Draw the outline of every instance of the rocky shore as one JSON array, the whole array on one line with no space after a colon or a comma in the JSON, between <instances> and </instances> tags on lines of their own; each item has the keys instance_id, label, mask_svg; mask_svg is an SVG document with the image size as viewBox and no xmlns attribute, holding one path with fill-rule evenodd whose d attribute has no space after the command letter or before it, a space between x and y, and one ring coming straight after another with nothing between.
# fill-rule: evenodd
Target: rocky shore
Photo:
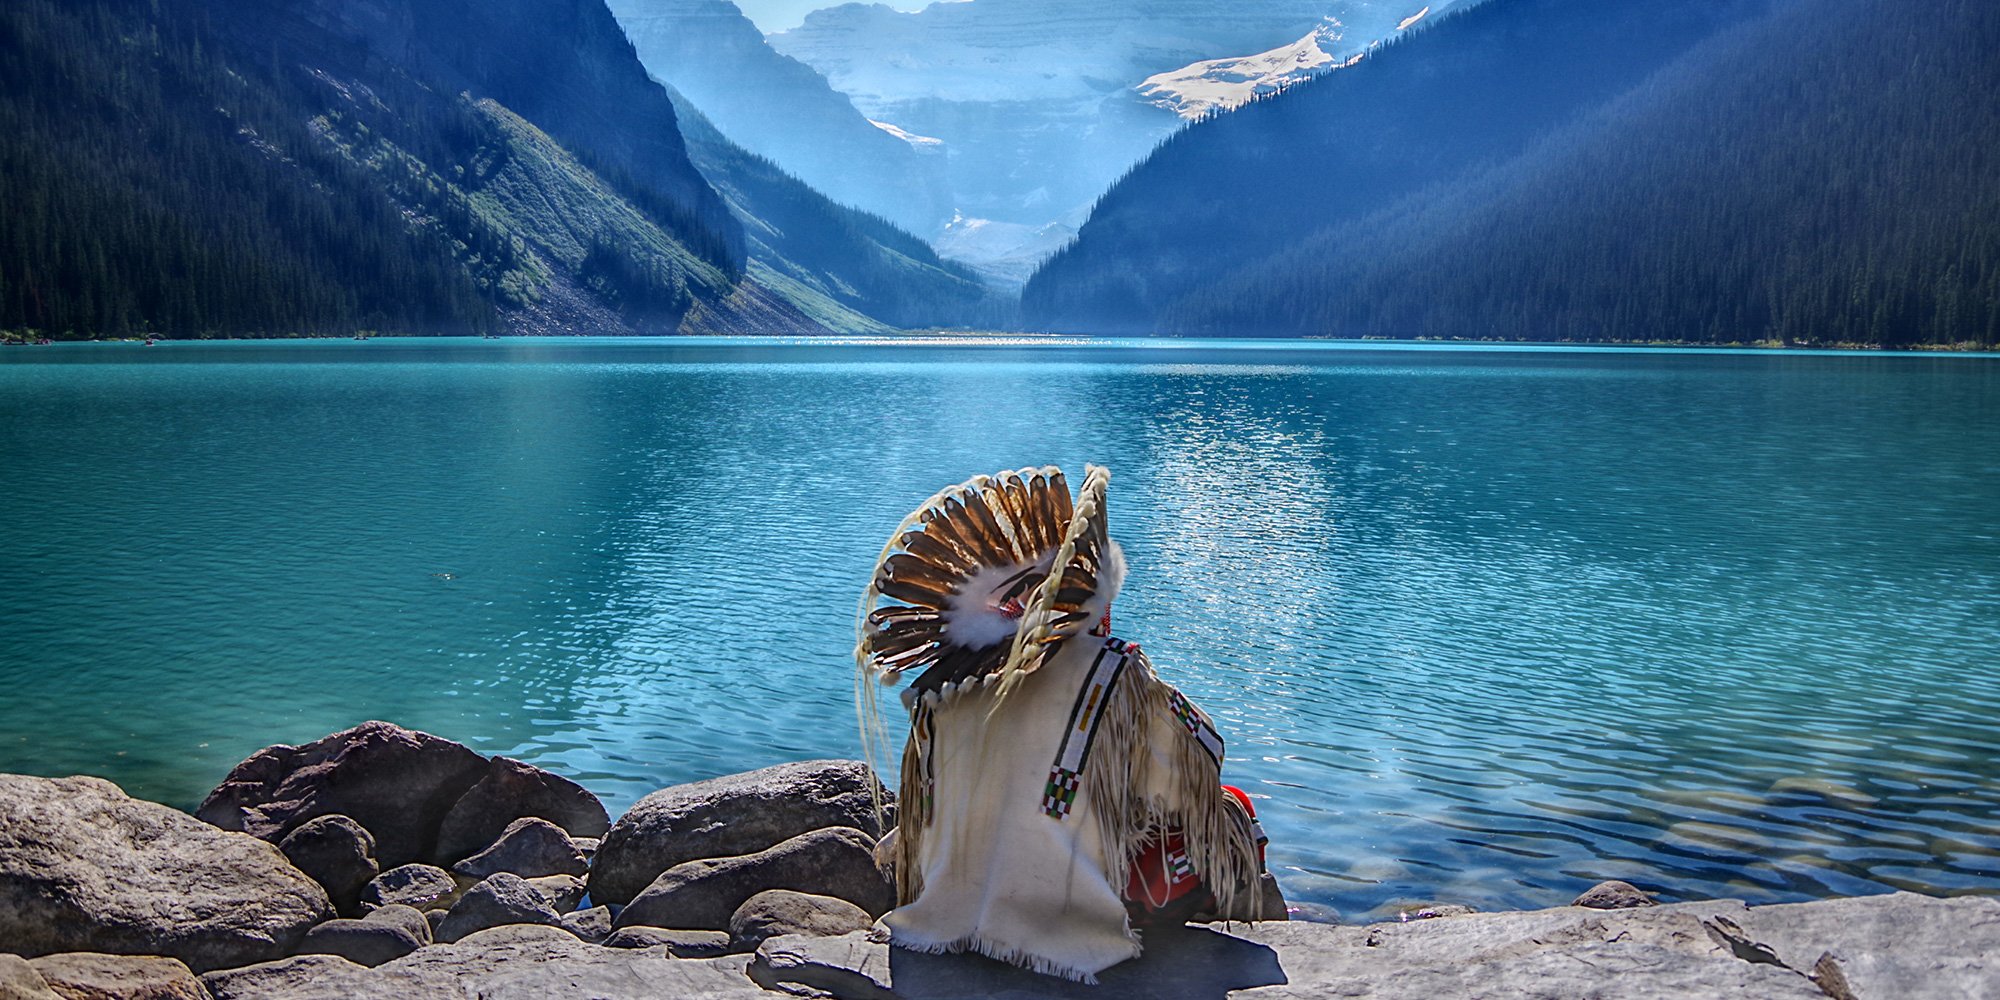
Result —
<instances>
[{"instance_id":1,"label":"rocky shore","mask_svg":"<svg viewBox=\"0 0 2000 1000\"><path fill-rule=\"evenodd\" d=\"M1350 927L1300 921L1149 931L1145 957L1110 970L1096 988L1047 979L973 956L916 956L870 940L871 923L894 904L893 881L872 850L884 829L872 773L858 761L808 761L667 788L646 796L614 824L594 795L563 776L385 723L369 723L301 747L270 746L236 766L193 815L131 798L103 779L0 776L0 1000L307 1000L366 997L599 998L826 996L857 1000L961 997L1272 998L1352 996L1891 998L2000 996L2000 899L1891 895L1750 908L1732 900L1662 905L1622 882L1596 887L1565 908L1485 915L1439 905L1400 923Z\"/></svg>"}]
</instances>

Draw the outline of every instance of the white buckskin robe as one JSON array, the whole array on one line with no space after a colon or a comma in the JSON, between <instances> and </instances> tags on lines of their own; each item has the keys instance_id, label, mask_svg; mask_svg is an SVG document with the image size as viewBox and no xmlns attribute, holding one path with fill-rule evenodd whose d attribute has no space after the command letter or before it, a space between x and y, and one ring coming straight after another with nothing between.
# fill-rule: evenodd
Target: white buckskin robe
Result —
<instances>
[{"instance_id":1,"label":"white buckskin robe","mask_svg":"<svg viewBox=\"0 0 2000 1000\"><path fill-rule=\"evenodd\" d=\"M913 724L903 759L897 831L881 849L897 861L899 907L881 919L892 945L927 952L973 951L1042 972L1084 981L1141 951L1122 898L1135 854L1169 830L1180 831L1185 848L1165 862L1179 874L1198 874L1224 913L1237 912L1236 896L1256 892L1257 850L1248 814L1220 787L1221 741L1207 717L1156 676L1139 647L1110 637L1108 610L1124 574L1123 556L1107 534L1108 470L1093 465L1073 502L1062 471L1051 466L978 476L937 493L895 529L863 598L856 653L863 683L917 678L903 694ZM873 718L871 683L864 688L863 719Z\"/></svg>"},{"instance_id":2,"label":"white buckskin robe","mask_svg":"<svg viewBox=\"0 0 2000 1000\"><path fill-rule=\"evenodd\" d=\"M1224 904L1235 891L1251 891L1258 873L1248 821L1219 788L1220 742L1205 716L1158 678L1137 646L1088 634L1071 640L995 711L990 684L972 681L964 689L915 705L898 834L905 903L882 918L893 945L925 952L972 951L1049 974L1085 981L1142 951L1122 899L1132 856L1160 826L1181 827L1187 835L1189 860ZM1064 789L1058 752L1083 765L1066 812L1058 801Z\"/></svg>"}]
</instances>

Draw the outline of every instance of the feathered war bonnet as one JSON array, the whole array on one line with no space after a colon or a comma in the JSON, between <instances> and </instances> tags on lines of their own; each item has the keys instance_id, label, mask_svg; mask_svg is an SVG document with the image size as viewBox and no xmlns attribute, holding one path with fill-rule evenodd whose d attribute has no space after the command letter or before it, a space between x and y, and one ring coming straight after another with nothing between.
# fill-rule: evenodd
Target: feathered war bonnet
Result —
<instances>
[{"instance_id":1,"label":"feathered war bonnet","mask_svg":"<svg viewBox=\"0 0 2000 1000\"><path fill-rule=\"evenodd\" d=\"M1062 471L1052 466L982 475L939 492L903 521L883 550L863 601L856 656L862 670L888 684L916 677L904 698L950 698L961 692L995 684L1003 694L1046 662L1068 639L1090 627L1105 612L1123 573L1122 558L1106 533L1105 496L1110 472L1093 464L1074 502Z\"/></svg>"}]
</instances>

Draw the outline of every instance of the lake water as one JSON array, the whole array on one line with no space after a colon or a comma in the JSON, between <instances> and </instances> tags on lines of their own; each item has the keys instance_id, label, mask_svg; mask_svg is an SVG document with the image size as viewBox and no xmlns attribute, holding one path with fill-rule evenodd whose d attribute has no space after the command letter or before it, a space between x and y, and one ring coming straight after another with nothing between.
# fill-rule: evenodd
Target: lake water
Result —
<instances>
[{"instance_id":1,"label":"lake water","mask_svg":"<svg viewBox=\"0 0 2000 1000\"><path fill-rule=\"evenodd\" d=\"M564 771L621 809L660 786L797 758L858 755L849 653L855 600L888 530L931 491L979 472L1039 463L1112 468L1111 525L1133 564L1117 625L1216 717L1230 741L1226 777L1257 795L1288 894L1360 918L1430 898L1494 908L1559 904L1600 878L1624 878L1676 898L1734 895L1759 901L1884 891L2000 892L2000 370L1995 358L1194 342L898 343L894 341L378 341L73 346L0 349L0 772L105 775L135 794L188 808L249 752L380 717Z\"/></svg>"}]
</instances>

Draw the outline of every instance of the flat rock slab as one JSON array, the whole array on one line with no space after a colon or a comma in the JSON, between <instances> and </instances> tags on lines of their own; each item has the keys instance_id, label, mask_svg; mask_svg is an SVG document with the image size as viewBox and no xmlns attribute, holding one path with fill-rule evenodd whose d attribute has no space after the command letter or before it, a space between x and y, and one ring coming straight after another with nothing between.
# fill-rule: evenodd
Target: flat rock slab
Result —
<instances>
[{"instance_id":1,"label":"flat rock slab","mask_svg":"<svg viewBox=\"0 0 2000 1000\"><path fill-rule=\"evenodd\" d=\"M885 806L893 800L866 764L858 761L822 760L786 764L667 788L646 795L612 826L592 861L591 891L595 901L623 905L632 900L662 873L687 861L753 854L810 831L830 827L852 827L877 839L884 831L876 810L876 788Z\"/></svg>"},{"instance_id":2,"label":"flat rock slab","mask_svg":"<svg viewBox=\"0 0 2000 1000\"><path fill-rule=\"evenodd\" d=\"M1993 996L2000 981L2000 899L1943 899L1898 894L1749 909L1734 900L1603 911L1578 907L1445 917L1404 923L1349 927L1295 922L1148 931L1145 955L1104 972L1095 987L1043 977L975 955L931 956L890 948L859 932L827 938L784 936L764 941L747 971L766 988L816 991L844 1000L940 1000L951 997L1171 1000L1319 1000L1330 997L1430 1000L1445 997L1828 1000L1810 975L1823 954L1834 952L1854 995L1864 999ZM1731 947L1731 934L1750 947Z\"/></svg>"},{"instance_id":3,"label":"flat rock slab","mask_svg":"<svg viewBox=\"0 0 2000 1000\"><path fill-rule=\"evenodd\" d=\"M208 975L204 980L215 1000L352 1000L356 998L393 997L402 1000L550 1000L575 997L596 1000L771 1000L772 996L747 978L745 955L713 959L675 959L659 949L614 949L588 944L557 927L503 927L474 934L454 944L435 945L370 970L330 956L306 956Z\"/></svg>"},{"instance_id":4,"label":"flat rock slab","mask_svg":"<svg viewBox=\"0 0 2000 1000\"><path fill-rule=\"evenodd\" d=\"M0 774L0 940L9 951L31 957L68 951L163 955L181 960L198 972L285 956L312 925L334 916L326 892L270 844L239 833L224 832L169 807L131 799L110 782L86 777L55 779Z\"/></svg>"},{"instance_id":5,"label":"flat rock slab","mask_svg":"<svg viewBox=\"0 0 2000 1000\"><path fill-rule=\"evenodd\" d=\"M1933 898L1910 893L1755 907L1737 920L1746 936L1771 948L1790 968L1811 972L1823 954L1831 953L1855 995L1863 999L1929 997L2000 998L2000 899L1989 897Z\"/></svg>"}]
</instances>

